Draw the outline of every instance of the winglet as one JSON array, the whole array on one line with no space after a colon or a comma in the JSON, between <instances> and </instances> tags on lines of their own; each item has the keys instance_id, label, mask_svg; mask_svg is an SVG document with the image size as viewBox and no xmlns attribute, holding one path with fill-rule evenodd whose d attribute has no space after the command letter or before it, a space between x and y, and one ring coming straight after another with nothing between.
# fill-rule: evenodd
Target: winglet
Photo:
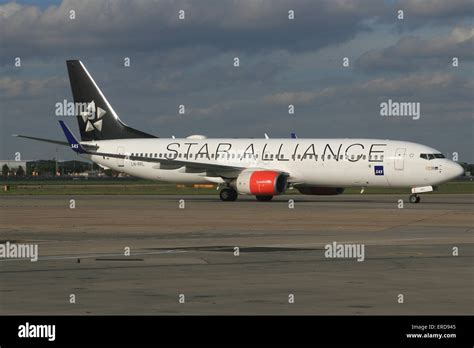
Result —
<instances>
[{"instance_id":1,"label":"winglet","mask_svg":"<svg viewBox=\"0 0 474 348\"><path fill-rule=\"evenodd\" d=\"M72 150L77 153L81 154L86 152L84 149L76 139L72 133L63 121L60 120L59 122L68 142Z\"/></svg>"}]
</instances>

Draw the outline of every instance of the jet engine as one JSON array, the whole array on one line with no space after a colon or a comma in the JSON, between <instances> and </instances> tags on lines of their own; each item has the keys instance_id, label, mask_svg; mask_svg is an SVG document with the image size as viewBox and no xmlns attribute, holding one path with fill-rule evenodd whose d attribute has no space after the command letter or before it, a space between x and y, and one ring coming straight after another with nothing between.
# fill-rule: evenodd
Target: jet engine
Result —
<instances>
[{"instance_id":1,"label":"jet engine","mask_svg":"<svg viewBox=\"0 0 474 348\"><path fill-rule=\"evenodd\" d=\"M274 171L260 170L254 171L244 171L237 177L233 183L233 185L238 192L248 194L259 196L270 196L282 194L286 189L288 176L284 173Z\"/></svg>"}]
</instances>

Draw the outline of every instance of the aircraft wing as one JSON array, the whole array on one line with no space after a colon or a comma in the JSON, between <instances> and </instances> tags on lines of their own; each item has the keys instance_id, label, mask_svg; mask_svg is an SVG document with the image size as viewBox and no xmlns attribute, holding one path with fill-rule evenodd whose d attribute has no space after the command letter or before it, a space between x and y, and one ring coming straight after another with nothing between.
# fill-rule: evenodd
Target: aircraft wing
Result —
<instances>
[{"instance_id":1,"label":"aircraft wing","mask_svg":"<svg viewBox=\"0 0 474 348\"><path fill-rule=\"evenodd\" d=\"M243 170L247 169L246 167L231 165L212 164L170 159L165 159L125 155L101 152L99 151L87 151L87 154L93 155L104 156L113 158L124 159L135 161L139 161L152 163L156 163L156 169L169 170L179 169L181 168L184 173L201 173L206 172L206 176L211 176L236 177Z\"/></svg>"}]
</instances>

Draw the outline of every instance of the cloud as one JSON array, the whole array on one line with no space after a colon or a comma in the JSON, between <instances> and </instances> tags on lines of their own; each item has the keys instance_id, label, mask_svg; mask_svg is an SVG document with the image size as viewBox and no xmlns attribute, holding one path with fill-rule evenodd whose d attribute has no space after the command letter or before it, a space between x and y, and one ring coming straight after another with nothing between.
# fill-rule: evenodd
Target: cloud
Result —
<instances>
[{"instance_id":1,"label":"cloud","mask_svg":"<svg viewBox=\"0 0 474 348\"><path fill-rule=\"evenodd\" d=\"M36 96L47 95L51 89L56 89L68 87L70 82L65 78L52 77L41 79L21 79L10 77L0 78L0 99L6 99L10 100L15 99L21 99L30 98Z\"/></svg>"},{"instance_id":2,"label":"cloud","mask_svg":"<svg viewBox=\"0 0 474 348\"><path fill-rule=\"evenodd\" d=\"M408 17L413 17L417 20L443 20L446 24L448 19L453 19L458 20L462 18L472 17L474 9L474 2L471 0L452 0L448 1L442 0L431 0L427 1L423 0L401 0L396 3L396 7L405 11Z\"/></svg>"},{"instance_id":3,"label":"cloud","mask_svg":"<svg viewBox=\"0 0 474 348\"><path fill-rule=\"evenodd\" d=\"M368 110L367 106L376 106L382 100L390 98L405 101L422 102L433 110L439 108L441 104L451 103L451 106L457 105L457 111L462 110L467 119L472 119L472 96L474 92L474 84L472 80L449 73L437 73L431 74L415 73L405 76L392 78L388 77L371 79L367 81L331 87L321 88L312 90L292 91L287 91L270 94L263 97L262 101L270 105L286 105L293 104L307 106L311 105L317 108L330 105L337 109L341 104L351 104L355 106L361 111Z\"/></svg>"},{"instance_id":4,"label":"cloud","mask_svg":"<svg viewBox=\"0 0 474 348\"><path fill-rule=\"evenodd\" d=\"M367 72L410 71L430 68L449 67L453 57L458 57L461 62L474 60L474 28L470 27L454 27L448 36L423 39L416 36L409 36L403 37L394 45L381 49L370 50L358 58L356 62L356 67Z\"/></svg>"},{"instance_id":5,"label":"cloud","mask_svg":"<svg viewBox=\"0 0 474 348\"><path fill-rule=\"evenodd\" d=\"M303 105L312 103L317 100L332 97L339 91L335 88L325 88L321 89L312 91L286 92L282 92L264 96L263 101L270 104L282 105L297 104L303 104Z\"/></svg>"},{"instance_id":6,"label":"cloud","mask_svg":"<svg viewBox=\"0 0 474 348\"><path fill-rule=\"evenodd\" d=\"M105 56L120 53L127 56L143 53L155 53L188 47L193 47L197 44L202 47L213 47L220 50L258 52L274 48L292 50L313 50L349 40L362 30L370 30L364 23L367 16L377 16L385 10L383 3L376 0L364 1L357 5L347 0L326 0L315 3L309 0L291 2L274 0L210 1L182 1L161 0L157 1L139 0L133 1L115 0L91 1L65 0L58 6L51 6L43 10L33 6L8 3L0 6L3 48L9 55L44 59L53 56ZM289 9L295 10L295 20L288 20ZM185 10L185 20L178 20L179 10ZM75 19L70 19L70 11L75 11Z\"/></svg>"}]
</instances>

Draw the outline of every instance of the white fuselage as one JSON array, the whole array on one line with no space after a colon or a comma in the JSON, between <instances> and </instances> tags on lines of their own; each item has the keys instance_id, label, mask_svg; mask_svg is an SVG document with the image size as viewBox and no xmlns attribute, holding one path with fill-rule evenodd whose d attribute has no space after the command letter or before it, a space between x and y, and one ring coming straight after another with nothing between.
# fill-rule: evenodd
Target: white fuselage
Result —
<instances>
[{"instance_id":1,"label":"white fuselage","mask_svg":"<svg viewBox=\"0 0 474 348\"><path fill-rule=\"evenodd\" d=\"M423 145L410 142L373 139L196 139L185 138L181 139L155 139L128 139L93 141L85 143L98 146L98 152L161 159L173 159L181 162L233 166L237 168L271 170L284 172L289 174L288 182L292 183L332 187L416 187L441 184L462 174L462 167L449 159L441 158L439 151ZM184 167L165 169L158 163L93 155L89 159L103 166L138 177L177 183L220 183L216 176L209 176L206 171L188 173ZM423 154L429 154L431 158L419 157Z\"/></svg>"}]
</instances>

